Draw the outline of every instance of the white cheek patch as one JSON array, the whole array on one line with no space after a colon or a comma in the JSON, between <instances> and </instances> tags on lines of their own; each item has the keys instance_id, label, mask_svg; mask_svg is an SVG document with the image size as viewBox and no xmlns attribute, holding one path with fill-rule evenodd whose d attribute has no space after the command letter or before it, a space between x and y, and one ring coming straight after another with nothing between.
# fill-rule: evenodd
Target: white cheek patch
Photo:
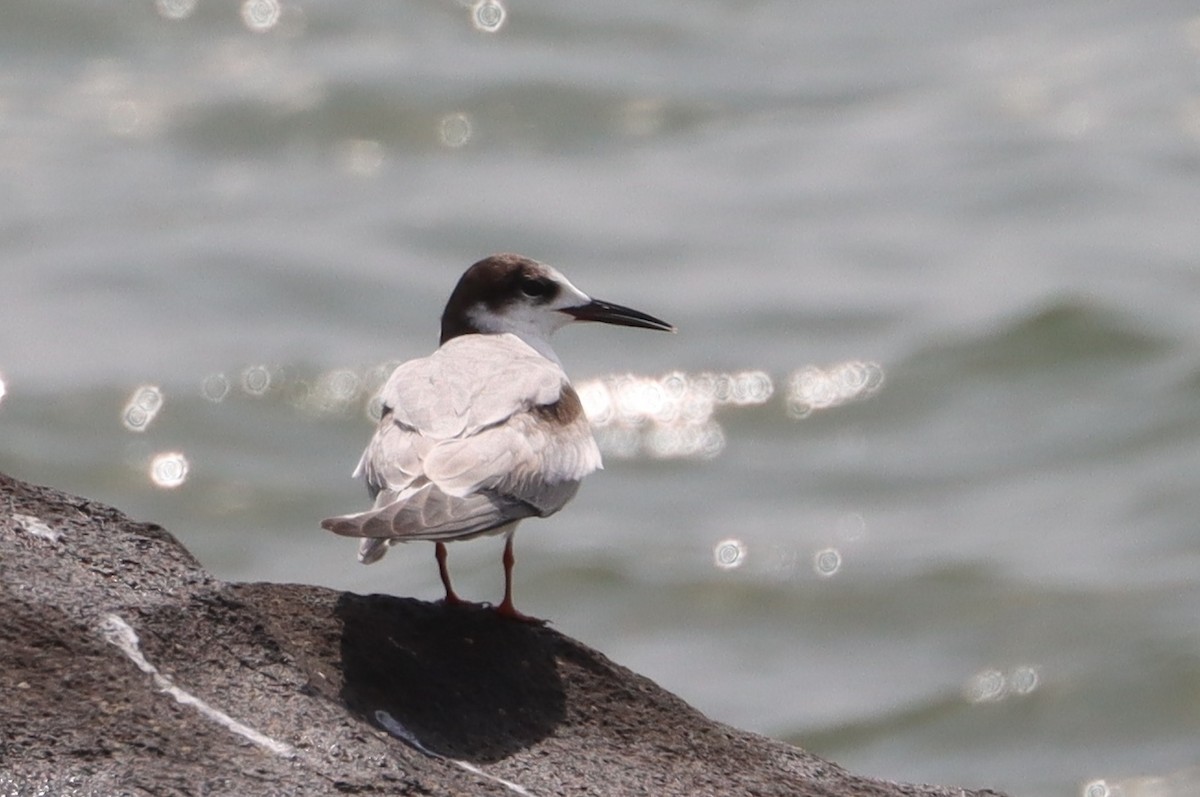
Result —
<instances>
[{"instance_id":1,"label":"white cheek patch","mask_svg":"<svg viewBox=\"0 0 1200 797\"><path fill-rule=\"evenodd\" d=\"M485 334L513 334L551 361L560 363L549 342L551 334L571 321L571 317L549 305L535 305L523 303L514 303L505 307L499 312L495 312L481 302L467 310L467 318L476 329Z\"/></svg>"}]
</instances>

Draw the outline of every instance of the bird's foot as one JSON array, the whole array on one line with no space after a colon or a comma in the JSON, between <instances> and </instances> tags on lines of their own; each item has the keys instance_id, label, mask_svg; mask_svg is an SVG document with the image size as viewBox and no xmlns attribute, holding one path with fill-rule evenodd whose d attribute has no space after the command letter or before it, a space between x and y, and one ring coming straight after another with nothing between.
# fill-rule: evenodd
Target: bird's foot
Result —
<instances>
[{"instance_id":1,"label":"bird's foot","mask_svg":"<svg viewBox=\"0 0 1200 797\"><path fill-rule=\"evenodd\" d=\"M439 603L448 608L461 609L473 609L478 610L490 608L492 604L485 602L475 602L466 600L460 597L455 593L448 593Z\"/></svg>"},{"instance_id":2,"label":"bird's foot","mask_svg":"<svg viewBox=\"0 0 1200 797\"><path fill-rule=\"evenodd\" d=\"M496 614L507 619L532 625L542 626L546 625L548 621L525 614L516 609L511 600L505 600L499 605L495 607Z\"/></svg>"}]
</instances>

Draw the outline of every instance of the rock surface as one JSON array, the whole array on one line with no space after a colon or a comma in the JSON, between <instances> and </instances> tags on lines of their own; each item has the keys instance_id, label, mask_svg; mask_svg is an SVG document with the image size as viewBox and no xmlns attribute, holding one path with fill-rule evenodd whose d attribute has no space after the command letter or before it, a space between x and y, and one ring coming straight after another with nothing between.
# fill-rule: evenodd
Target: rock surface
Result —
<instances>
[{"instance_id":1,"label":"rock surface","mask_svg":"<svg viewBox=\"0 0 1200 797\"><path fill-rule=\"evenodd\" d=\"M354 794L489 795L961 795L960 789L901 785L861 778L797 748L716 723L654 684L552 629L504 621L485 610L454 609L386 595L362 596L302 585L225 583L212 578L172 536L157 525L136 522L107 506L0 475L0 795L315 795Z\"/></svg>"}]
</instances>

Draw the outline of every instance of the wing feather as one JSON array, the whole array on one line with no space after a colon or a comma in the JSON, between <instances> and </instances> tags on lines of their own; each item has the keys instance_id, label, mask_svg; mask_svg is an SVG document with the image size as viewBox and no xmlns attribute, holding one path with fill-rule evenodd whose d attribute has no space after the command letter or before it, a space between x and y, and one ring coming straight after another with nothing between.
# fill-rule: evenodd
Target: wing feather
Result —
<instances>
[{"instance_id":1,"label":"wing feather","mask_svg":"<svg viewBox=\"0 0 1200 797\"><path fill-rule=\"evenodd\" d=\"M468 335L450 340L431 356L399 365L380 393L386 411L354 474L363 476L376 502L371 510L328 519L321 525L338 534L365 538L359 557L365 562L377 561L386 551L386 541L462 539L494 530L526 517L551 515L575 495L582 477L602 466L600 455L578 397L561 368L512 335Z\"/></svg>"},{"instance_id":2,"label":"wing feather","mask_svg":"<svg viewBox=\"0 0 1200 797\"><path fill-rule=\"evenodd\" d=\"M328 530L340 535L403 542L420 540L445 541L476 536L538 513L533 507L504 497L481 493L463 498L447 495L430 483L403 497L385 501L371 510L328 519L321 524ZM362 551L370 550L372 561L382 556L382 547L363 545Z\"/></svg>"},{"instance_id":3,"label":"wing feather","mask_svg":"<svg viewBox=\"0 0 1200 797\"><path fill-rule=\"evenodd\" d=\"M380 394L385 406L391 407L396 421L430 437L444 439L474 434L480 429L502 422L513 414L533 404L547 404L555 401L566 378L561 368L537 352L513 334L497 335L469 335L453 338L428 357L404 363L390 377Z\"/></svg>"}]
</instances>

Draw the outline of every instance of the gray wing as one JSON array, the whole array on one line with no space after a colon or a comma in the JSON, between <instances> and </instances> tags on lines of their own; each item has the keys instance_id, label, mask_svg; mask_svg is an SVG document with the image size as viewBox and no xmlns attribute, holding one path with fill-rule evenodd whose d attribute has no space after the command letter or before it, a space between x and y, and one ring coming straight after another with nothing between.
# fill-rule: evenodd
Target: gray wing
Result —
<instances>
[{"instance_id":1,"label":"gray wing","mask_svg":"<svg viewBox=\"0 0 1200 797\"><path fill-rule=\"evenodd\" d=\"M466 335L450 340L429 357L404 363L396 369L380 393L384 406L391 408L396 421L434 439L442 440L473 435L482 429L499 423L531 405L547 405L556 401L567 378L560 366L544 357L513 334L497 335Z\"/></svg>"},{"instance_id":2,"label":"gray wing","mask_svg":"<svg viewBox=\"0 0 1200 797\"><path fill-rule=\"evenodd\" d=\"M376 501L371 510L324 520L323 527L342 535L368 538L359 557L374 562L387 550L379 541L453 540L482 534L527 517L552 515L573 497L583 476L601 467L600 456L578 398L561 369L511 335L454 338L431 357L400 365L381 393L386 412L358 467Z\"/></svg>"},{"instance_id":3,"label":"gray wing","mask_svg":"<svg viewBox=\"0 0 1200 797\"><path fill-rule=\"evenodd\" d=\"M421 487L402 496L385 492L380 494L381 499L373 509L358 513L331 518L323 522L324 528L340 535L398 542L416 540L447 541L475 536L538 513L532 506L504 496L482 493L462 498L449 495L428 482Z\"/></svg>"}]
</instances>

